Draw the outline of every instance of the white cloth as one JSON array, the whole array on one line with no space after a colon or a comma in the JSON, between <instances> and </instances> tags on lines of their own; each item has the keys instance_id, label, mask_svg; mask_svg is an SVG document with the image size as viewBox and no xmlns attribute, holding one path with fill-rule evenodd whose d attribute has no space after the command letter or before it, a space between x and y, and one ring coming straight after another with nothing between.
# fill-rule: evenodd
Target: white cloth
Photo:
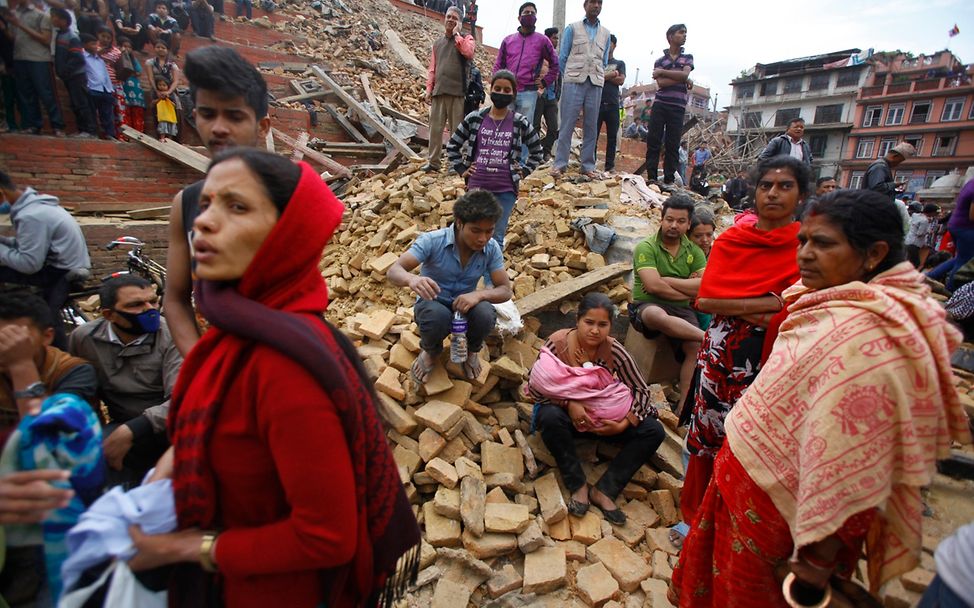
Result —
<instances>
[{"instance_id":1,"label":"white cloth","mask_svg":"<svg viewBox=\"0 0 974 608\"><path fill-rule=\"evenodd\" d=\"M955 534L943 540L935 551L935 557L937 568L937 573L950 589L970 605L974 607L974 523L960 527Z\"/></svg>"},{"instance_id":2,"label":"white cloth","mask_svg":"<svg viewBox=\"0 0 974 608\"><path fill-rule=\"evenodd\" d=\"M159 534L174 531L177 524L171 480L165 479L146 484L125 492L119 487L113 488L93 503L67 535L67 543L69 556L62 566L62 578L65 590L69 591L86 569L114 556L126 561L135 555L128 529L131 524L139 525L146 534Z\"/></svg>"},{"instance_id":3,"label":"white cloth","mask_svg":"<svg viewBox=\"0 0 974 608\"><path fill-rule=\"evenodd\" d=\"M920 247L925 246L927 234L929 229L929 219L922 213L917 212L910 216L908 232L905 238L905 244Z\"/></svg>"},{"instance_id":4,"label":"white cloth","mask_svg":"<svg viewBox=\"0 0 974 608\"><path fill-rule=\"evenodd\" d=\"M803 145L802 147L803 139L796 142L789 137L788 140L791 146L790 156L791 156L801 161L805 160L804 159Z\"/></svg>"}]
</instances>

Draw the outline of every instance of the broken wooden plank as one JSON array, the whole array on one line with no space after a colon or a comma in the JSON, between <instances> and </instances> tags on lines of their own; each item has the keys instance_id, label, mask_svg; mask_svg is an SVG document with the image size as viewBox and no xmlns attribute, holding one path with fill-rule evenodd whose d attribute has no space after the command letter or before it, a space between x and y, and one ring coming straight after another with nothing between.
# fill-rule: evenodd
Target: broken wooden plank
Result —
<instances>
[{"instance_id":1,"label":"broken wooden plank","mask_svg":"<svg viewBox=\"0 0 974 608\"><path fill-rule=\"evenodd\" d=\"M351 150L366 151L374 153L379 152L385 155L386 151L386 145L382 143L339 142L318 140L311 143L310 147L329 153L334 150Z\"/></svg>"},{"instance_id":2,"label":"broken wooden plank","mask_svg":"<svg viewBox=\"0 0 974 608\"><path fill-rule=\"evenodd\" d=\"M281 103L299 102L307 100L318 99L333 95L334 95L334 91L316 91L318 92L303 93L285 97L275 100Z\"/></svg>"},{"instance_id":3,"label":"broken wooden plank","mask_svg":"<svg viewBox=\"0 0 974 608\"><path fill-rule=\"evenodd\" d=\"M354 139L360 143L371 143L369 139L358 130L348 119L343 113L338 110L334 105L335 104L324 104L325 109L340 126Z\"/></svg>"},{"instance_id":4,"label":"broken wooden plank","mask_svg":"<svg viewBox=\"0 0 974 608\"><path fill-rule=\"evenodd\" d=\"M210 161L207 157L184 146L172 140L162 142L127 125L122 125L122 134L171 159L183 165L203 173L207 171Z\"/></svg>"},{"instance_id":5,"label":"broken wooden plank","mask_svg":"<svg viewBox=\"0 0 974 608\"><path fill-rule=\"evenodd\" d=\"M276 153L276 150L273 138L273 134L269 131L265 134L265 149L270 152Z\"/></svg>"},{"instance_id":6,"label":"broken wooden plank","mask_svg":"<svg viewBox=\"0 0 974 608\"><path fill-rule=\"evenodd\" d=\"M380 106L384 115L400 120L406 121L421 127L429 127L426 123L415 117L395 109L385 104L381 104Z\"/></svg>"},{"instance_id":7,"label":"broken wooden plank","mask_svg":"<svg viewBox=\"0 0 974 608\"><path fill-rule=\"evenodd\" d=\"M380 106L372 89L368 75L364 73L360 73L360 79L367 99L373 110L377 116L382 117L382 112Z\"/></svg>"},{"instance_id":8,"label":"broken wooden plank","mask_svg":"<svg viewBox=\"0 0 974 608\"><path fill-rule=\"evenodd\" d=\"M295 163L303 160L304 154L303 149L306 148L309 140L309 134L306 132L301 132L298 137L297 141L297 145L293 148L292 159Z\"/></svg>"},{"instance_id":9,"label":"broken wooden plank","mask_svg":"<svg viewBox=\"0 0 974 608\"><path fill-rule=\"evenodd\" d=\"M304 145L299 145L299 142L275 128L272 128L273 135L286 145L293 149L299 149L310 159L320 164L336 175L349 177L351 173L348 168L329 157Z\"/></svg>"},{"instance_id":10,"label":"broken wooden plank","mask_svg":"<svg viewBox=\"0 0 974 608\"><path fill-rule=\"evenodd\" d=\"M170 214L171 210L171 205L166 205L151 208L134 210L130 210L126 213L130 218L138 220L147 219L167 218Z\"/></svg>"},{"instance_id":11,"label":"broken wooden plank","mask_svg":"<svg viewBox=\"0 0 974 608\"><path fill-rule=\"evenodd\" d=\"M625 274L632 269L632 264L628 262L621 262L602 267L583 274L568 281L555 284L535 292L517 301L516 305L521 316L529 315L549 305L571 297L604 282Z\"/></svg>"},{"instance_id":12,"label":"broken wooden plank","mask_svg":"<svg viewBox=\"0 0 974 608\"><path fill-rule=\"evenodd\" d=\"M413 160L421 160L420 156L415 152L400 138L386 126L384 122L368 111L353 97L333 80L320 66L314 65L311 69L327 86L334 90L337 95L364 120L380 133L408 159Z\"/></svg>"}]
</instances>

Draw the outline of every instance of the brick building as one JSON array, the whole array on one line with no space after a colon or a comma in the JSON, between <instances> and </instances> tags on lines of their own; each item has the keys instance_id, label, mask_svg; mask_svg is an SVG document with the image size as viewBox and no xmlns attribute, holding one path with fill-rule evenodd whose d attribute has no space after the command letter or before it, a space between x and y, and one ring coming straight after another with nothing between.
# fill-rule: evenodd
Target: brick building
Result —
<instances>
[{"instance_id":1,"label":"brick building","mask_svg":"<svg viewBox=\"0 0 974 608\"><path fill-rule=\"evenodd\" d=\"M974 66L966 66L950 51L941 51L931 55L912 56L904 53L874 55L870 60L872 67L869 81L857 94L854 122L843 154L841 186L855 188L859 186L868 165L885 154L890 148L903 141L913 144L918 150L917 156L904 162L895 173L895 180L908 182L907 191L913 193L930 186L937 179L956 169L962 174L974 161Z\"/></svg>"},{"instance_id":2,"label":"brick building","mask_svg":"<svg viewBox=\"0 0 974 608\"><path fill-rule=\"evenodd\" d=\"M747 73L732 81L732 103L728 108L727 132L743 156L756 155L771 138L784 132L789 121L795 118L804 118L806 125L804 139L808 142L814 159L813 168L815 175L837 175L842 161L846 139L853 126L857 90L866 83L870 66L862 61L860 49L848 49L830 53L756 65Z\"/></svg>"}]
</instances>

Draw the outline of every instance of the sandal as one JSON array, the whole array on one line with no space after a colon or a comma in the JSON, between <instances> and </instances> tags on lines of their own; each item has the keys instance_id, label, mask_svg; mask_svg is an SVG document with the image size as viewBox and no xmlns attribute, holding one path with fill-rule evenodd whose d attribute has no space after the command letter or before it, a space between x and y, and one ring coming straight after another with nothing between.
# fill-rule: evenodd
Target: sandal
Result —
<instances>
[{"instance_id":1,"label":"sandal","mask_svg":"<svg viewBox=\"0 0 974 608\"><path fill-rule=\"evenodd\" d=\"M584 516L588 511L591 503L585 503L578 501L574 499L570 499L567 504L567 508L569 513L574 516L579 517Z\"/></svg>"},{"instance_id":2,"label":"sandal","mask_svg":"<svg viewBox=\"0 0 974 608\"><path fill-rule=\"evenodd\" d=\"M463 370L465 375L468 380L475 380L480 376L482 369L480 358L476 353L471 353L463 365Z\"/></svg>"},{"instance_id":3,"label":"sandal","mask_svg":"<svg viewBox=\"0 0 974 608\"><path fill-rule=\"evenodd\" d=\"M617 508L612 510L602 510L604 518L611 524L620 526L625 524L627 520L626 514L621 509Z\"/></svg>"},{"instance_id":4,"label":"sandal","mask_svg":"<svg viewBox=\"0 0 974 608\"><path fill-rule=\"evenodd\" d=\"M420 385L425 384L433 369L434 364L431 356L429 359L430 363L424 363L424 356L425 352L421 352L417 357L410 370L413 381Z\"/></svg>"}]
</instances>

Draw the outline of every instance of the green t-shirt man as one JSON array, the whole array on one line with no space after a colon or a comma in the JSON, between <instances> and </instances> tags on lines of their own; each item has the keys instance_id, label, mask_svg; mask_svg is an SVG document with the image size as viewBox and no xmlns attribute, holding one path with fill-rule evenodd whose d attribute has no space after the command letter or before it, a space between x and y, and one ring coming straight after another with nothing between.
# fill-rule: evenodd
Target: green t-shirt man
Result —
<instances>
[{"instance_id":1,"label":"green t-shirt man","mask_svg":"<svg viewBox=\"0 0 974 608\"><path fill-rule=\"evenodd\" d=\"M706 266L706 258L702 250L685 235L681 239L680 249L676 256L671 255L662 245L660 232L641 241L634 250L634 280L632 296L634 302L664 303L677 306L689 306L690 300L667 300L646 292L638 271L643 268L655 268L662 278L671 277L686 280Z\"/></svg>"}]
</instances>

